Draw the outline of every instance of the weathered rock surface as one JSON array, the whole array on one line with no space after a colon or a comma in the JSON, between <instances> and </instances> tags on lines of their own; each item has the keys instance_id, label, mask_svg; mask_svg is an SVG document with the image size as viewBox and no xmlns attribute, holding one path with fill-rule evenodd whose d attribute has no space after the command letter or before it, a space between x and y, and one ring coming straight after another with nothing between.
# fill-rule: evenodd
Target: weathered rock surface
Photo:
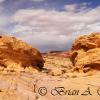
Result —
<instances>
[{"instance_id":1,"label":"weathered rock surface","mask_svg":"<svg viewBox=\"0 0 100 100\"><path fill-rule=\"evenodd\" d=\"M69 58L65 58L65 56L63 56L63 57L58 55L57 57L57 55L55 56L51 54L52 55L48 55L48 53L46 57L45 55L44 58L45 62L44 67L47 71L48 74L54 76L61 76L68 72L72 69L73 65L72 67L72 63Z\"/></svg>"},{"instance_id":2,"label":"weathered rock surface","mask_svg":"<svg viewBox=\"0 0 100 100\"><path fill-rule=\"evenodd\" d=\"M34 48L33 48L29 45L27 43L23 42L20 40L18 40L14 37L4 36L0 36L0 68L1 72L3 70L21 71L33 71L33 72L37 70L38 69L42 68L44 64L44 60L43 60L42 56L39 51Z\"/></svg>"},{"instance_id":3,"label":"weathered rock surface","mask_svg":"<svg viewBox=\"0 0 100 100\"><path fill-rule=\"evenodd\" d=\"M69 57L67 58L64 56L50 55L45 55L43 56L45 61L44 68L44 70L43 70L38 73L32 73L29 71L20 71L19 73L15 71L10 71L13 69L21 67L22 68L25 66L27 69L32 70L35 68L31 62L32 61L37 61L43 62L43 58L40 56L40 52L39 55L37 50L36 49L36 53L32 47L26 44L23 44L23 42L15 39L16 41L17 42L11 42L11 44L8 46L9 43L7 42L7 45L5 42L6 45L0 45L0 49L2 53L0 55L2 57L1 61L0 81L0 100L67 100L81 100L99 100L100 98L100 71L99 71L94 75L90 76L88 75L87 77L86 73L81 73L73 72L73 73L70 71L72 68L73 67ZM73 50L73 54L72 56L76 59L72 59L74 64L78 64L78 67L80 64L81 68L80 66L78 69L82 69L82 66L81 65L84 65L83 61L83 59L86 65L94 62L97 64L99 63L99 58L97 58L97 56L99 57L99 53L100 49L97 47L98 48L93 48L89 50L80 49L76 50L77 49ZM10 37L6 39L1 41L10 41L12 40L13 41L11 37ZM41 69L41 63L39 63L39 66L36 62L35 64L36 68L40 67ZM31 60L27 57L32 57L35 59ZM28 50L30 51L26 54L23 50L28 51ZM5 71L4 69L10 68L9 69L9 71ZM84 60L85 56L89 60ZM23 63L18 65L18 64L19 61ZM26 67L30 65L30 63L32 67ZM16 52L17 50L19 50L17 55ZM75 63L78 60L79 63ZM5 61L9 61L9 64L7 62ZM3 60L3 59L7 59L8 60ZM18 55L20 52L20 56ZM99 69L97 68L95 67L95 69ZM15 44L11 45L13 43ZM31 50L29 48L33 49ZM12 67L10 67L11 64ZM20 42L21 44L18 43ZM18 48L20 47L21 49ZM33 54L32 51L32 50L33 50ZM89 56L92 55L91 57ZM13 46L13 50L12 48ZM25 63L24 61L25 59Z\"/></svg>"},{"instance_id":4,"label":"weathered rock surface","mask_svg":"<svg viewBox=\"0 0 100 100\"><path fill-rule=\"evenodd\" d=\"M76 40L74 44L72 46L72 53L71 60L73 63L73 64L77 70L81 71L81 70L85 72L89 71L91 69L100 70L100 33L93 33L89 35L86 35L82 36L77 39Z\"/></svg>"},{"instance_id":5,"label":"weathered rock surface","mask_svg":"<svg viewBox=\"0 0 100 100\"><path fill-rule=\"evenodd\" d=\"M57 76L53 76L43 73L29 74L31 73L18 73L10 72L8 73L0 73L0 100L67 100L65 99L72 100L79 100L77 99L86 100L99 100L100 98L100 73L99 73L96 75L84 77L72 77L72 78ZM79 91L78 94L76 93L75 92L75 91ZM85 91L89 91L89 92L85 92ZM88 93L90 92L90 94ZM89 90L88 89L89 87ZM71 92L68 92L69 91ZM83 94L85 95L82 95Z\"/></svg>"}]
</instances>

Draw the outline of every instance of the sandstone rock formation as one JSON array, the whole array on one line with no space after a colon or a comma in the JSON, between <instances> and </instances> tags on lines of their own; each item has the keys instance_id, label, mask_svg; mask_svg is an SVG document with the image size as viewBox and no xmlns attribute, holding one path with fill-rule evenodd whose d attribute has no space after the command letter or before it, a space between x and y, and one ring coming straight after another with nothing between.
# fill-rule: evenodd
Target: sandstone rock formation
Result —
<instances>
[{"instance_id":1,"label":"sandstone rock formation","mask_svg":"<svg viewBox=\"0 0 100 100\"><path fill-rule=\"evenodd\" d=\"M93 33L89 35L79 36L81 37L77 38L75 42L72 46L72 51L71 60L73 64L78 71L79 71L83 70L81 71L86 72L90 70L91 69L100 70L100 33Z\"/></svg>"},{"instance_id":2,"label":"sandstone rock formation","mask_svg":"<svg viewBox=\"0 0 100 100\"><path fill-rule=\"evenodd\" d=\"M15 71L1 71L9 68L9 70L13 69L18 71L18 68L23 68L33 70L35 68L42 68L44 63L43 59L41 55L37 50L32 48L32 47L25 43L12 37L9 37L1 36L0 41L0 100L67 100L65 99L72 100L79 100L77 99L86 100L99 100L100 98L100 71L94 75L90 76L87 76L86 74L82 73L78 73L70 71L73 67L69 57L62 56L58 56L58 52L54 55L51 54L43 55L45 62L44 66L44 70L43 70L38 73L31 73L26 71L20 71L19 73ZM99 64L100 58L99 60L100 54L100 50L99 46L95 46L97 47L95 48L91 47L93 48L87 50L83 48L76 49L77 41L73 46L73 50L72 59L71 59L73 63L78 70L82 70L83 72L82 68L89 66L94 68L97 69L99 68ZM95 38L99 36L99 34L97 35L90 35L89 37L93 36ZM99 44L99 39L96 39L96 40ZM89 88L91 95L89 94L88 89ZM98 45L97 42L93 42L97 45ZM78 90L78 96L76 93ZM84 38L83 36L83 40L85 41ZM90 41L90 45L91 43L92 41Z\"/></svg>"},{"instance_id":3,"label":"sandstone rock formation","mask_svg":"<svg viewBox=\"0 0 100 100\"><path fill-rule=\"evenodd\" d=\"M26 70L39 69L41 69L43 67L44 63L44 61L39 51L34 48L33 48L29 45L27 43L23 42L20 40L18 40L14 37L4 36L0 36L0 70L6 70L19 71L23 71L26 67Z\"/></svg>"}]
</instances>

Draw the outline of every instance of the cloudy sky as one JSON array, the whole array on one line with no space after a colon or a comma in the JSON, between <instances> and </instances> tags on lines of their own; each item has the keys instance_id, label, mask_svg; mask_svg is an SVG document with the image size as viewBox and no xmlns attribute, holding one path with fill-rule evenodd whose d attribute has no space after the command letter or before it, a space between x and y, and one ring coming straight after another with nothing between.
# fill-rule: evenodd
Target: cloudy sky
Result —
<instances>
[{"instance_id":1,"label":"cloudy sky","mask_svg":"<svg viewBox=\"0 0 100 100\"><path fill-rule=\"evenodd\" d=\"M14 36L27 42L33 46L34 47L40 50L41 52L53 50L66 50L70 48L72 43L76 37L83 34L87 34L93 32L100 32L100 0L0 0L0 34L14 35Z\"/></svg>"}]
</instances>

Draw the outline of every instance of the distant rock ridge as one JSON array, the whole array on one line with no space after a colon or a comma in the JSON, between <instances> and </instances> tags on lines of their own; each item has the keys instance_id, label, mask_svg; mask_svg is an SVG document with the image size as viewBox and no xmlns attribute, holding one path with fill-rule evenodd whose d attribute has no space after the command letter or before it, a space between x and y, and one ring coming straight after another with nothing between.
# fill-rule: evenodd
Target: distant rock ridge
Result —
<instances>
[{"instance_id":1,"label":"distant rock ridge","mask_svg":"<svg viewBox=\"0 0 100 100\"><path fill-rule=\"evenodd\" d=\"M53 56L56 57L54 56L58 57L69 58L70 56L70 52L68 51L48 51L50 52L42 53L43 56Z\"/></svg>"},{"instance_id":2,"label":"distant rock ridge","mask_svg":"<svg viewBox=\"0 0 100 100\"><path fill-rule=\"evenodd\" d=\"M30 68L31 72L34 68L34 70L41 69L43 67L44 63L44 61L40 52L31 46L24 42L20 40L17 40L15 37L5 36L6 35L2 36L4 35L0 36L0 67L1 65L0 70L8 70L19 71L23 71L25 69L29 70Z\"/></svg>"},{"instance_id":3,"label":"distant rock ridge","mask_svg":"<svg viewBox=\"0 0 100 100\"><path fill-rule=\"evenodd\" d=\"M93 33L89 35L85 35L81 36L75 40L75 41L72 46L72 51L71 60L73 64L74 65L76 70L80 71L87 72L92 69L99 70L100 70L100 33Z\"/></svg>"}]
</instances>

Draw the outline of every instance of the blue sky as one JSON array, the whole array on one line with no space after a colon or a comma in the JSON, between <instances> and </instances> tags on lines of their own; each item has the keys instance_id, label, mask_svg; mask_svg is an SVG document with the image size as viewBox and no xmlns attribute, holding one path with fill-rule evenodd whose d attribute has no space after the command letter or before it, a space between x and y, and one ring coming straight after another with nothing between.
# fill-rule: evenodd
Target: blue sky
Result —
<instances>
[{"instance_id":1,"label":"blue sky","mask_svg":"<svg viewBox=\"0 0 100 100\"><path fill-rule=\"evenodd\" d=\"M16 36L18 38L23 40L27 42L41 51L41 52L53 50L66 50L70 48L72 43L77 36L85 34L88 34L92 32L100 32L100 14L99 16L100 10L100 0L0 0L0 34L4 34Z\"/></svg>"}]
</instances>

